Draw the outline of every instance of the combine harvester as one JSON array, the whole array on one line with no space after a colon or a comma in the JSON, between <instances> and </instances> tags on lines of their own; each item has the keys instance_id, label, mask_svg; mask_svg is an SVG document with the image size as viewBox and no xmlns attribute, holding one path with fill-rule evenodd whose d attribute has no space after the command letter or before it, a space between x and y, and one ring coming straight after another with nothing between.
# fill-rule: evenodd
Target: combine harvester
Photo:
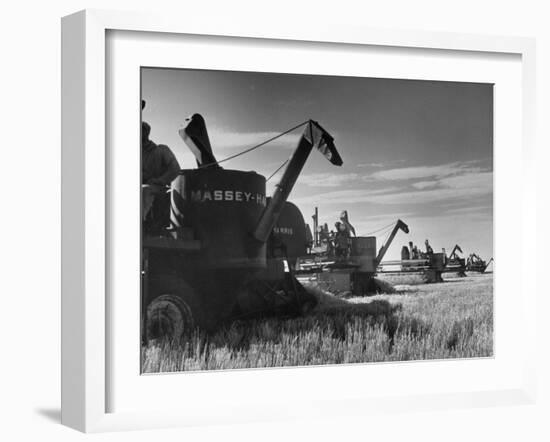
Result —
<instances>
[{"instance_id":1,"label":"combine harvester","mask_svg":"<svg viewBox=\"0 0 550 442\"><path fill-rule=\"evenodd\" d=\"M443 274L454 273L459 277L467 277L466 271L471 271L484 273L493 259L488 262L483 261L475 254L471 254L468 260L459 257L457 252L464 253L457 243L448 258L445 253L422 253L418 259L406 259L382 262L378 274L383 275L404 276L416 274L421 276L423 282L429 283L444 282L443 278Z\"/></svg>"},{"instance_id":2,"label":"combine harvester","mask_svg":"<svg viewBox=\"0 0 550 442\"><path fill-rule=\"evenodd\" d=\"M446 271L453 271L457 272L458 276L463 277L467 276L465 272L472 272L485 273L490 264L493 262L493 257L487 262L480 258L477 254L473 253L469 255L468 259L460 258L456 252L464 253L463 252L459 245L455 245L454 249L448 259Z\"/></svg>"},{"instance_id":3,"label":"combine harvester","mask_svg":"<svg viewBox=\"0 0 550 442\"><path fill-rule=\"evenodd\" d=\"M487 262L481 259L477 254L473 253L469 255L468 259L462 258L458 255L458 252L462 254L463 252L460 246L456 244L453 249L447 260L444 272L447 273L452 272L456 273L458 277L467 277L466 271L484 273L487 269L493 260L493 257Z\"/></svg>"},{"instance_id":4,"label":"combine harvester","mask_svg":"<svg viewBox=\"0 0 550 442\"><path fill-rule=\"evenodd\" d=\"M337 257L329 239L325 241L319 235L315 235L314 243L310 254L298 257L296 265L296 275L301 282L316 285L323 289L333 293L348 292L359 296L377 293L387 290L376 277L381 262L399 230L409 234L409 227L401 220L397 220L384 244L377 253L376 236L358 236L350 238L349 253L344 257ZM314 231L318 232L318 209L316 208L314 217Z\"/></svg>"},{"instance_id":5,"label":"combine harvester","mask_svg":"<svg viewBox=\"0 0 550 442\"><path fill-rule=\"evenodd\" d=\"M469 255L466 264L466 270L474 272L485 273L490 264L493 262L493 257L487 262L481 259L477 254L473 253Z\"/></svg>"},{"instance_id":6,"label":"combine harvester","mask_svg":"<svg viewBox=\"0 0 550 442\"><path fill-rule=\"evenodd\" d=\"M465 277L465 260L458 257L457 251L463 252L457 244L448 259L445 253L428 253L418 252L418 257L411 259L409 251L405 245L401 260L382 261L399 230L409 234L409 227L400 219L394 224L381 229L389 233L378 253L376 243L378 239L374 236L359 236L350 238L349 254L343 259L337 258L329 235L324 232L325 228L318 229L318 208L313 216L314 226L316 232L311 253L298 257L296 265L296 277L303 283L315 284L325 290L335 293L349 292L358 296L373 294L391 290L391 284L410 284L412 279L416 283L431 283L444 282L442 274L454 272Z\"/></svg>"},{"instance_id":7,"label":"combine harvester","mask_svg":"<svg viewBox=\"0 0 550 442\"><path fill-rule=\"evenodd\" d=\"M445 253L419 253L419 257L414 259L406 258L400 260L382 261L399 230L409 234L409 228L401 219L394 224L382 229L392 228L377 254L377 238L373 236L350 237L350 254L344 259L337 259L330 241L323 241L317 234L310 254L299 257L296 266L296 276L303 283L315 284L321 288L334 293L349 292L354 295L360 296L385 292L392 290L391 283L408 282L413 278L419 283L430 283L443 282L442 273L457 271L454 266L448 267L448 261ZM317 227L318 209L316 208L313 218L315 227Z\"/></svg>"},{"instance_id":8,"label":"combine harvester","mask_svg":"<svg viewBox=\"0 0 550 442\"><path fill-rule=\"evenodd\" d=\"M446 266L447 262L445 253L422 253L419 258L388 261L381 262L378 274L390 276L394 278L403 276L406 281L412 277L419 277L419 282L424 283L430 283L443 282L442 274L446 271Z\"/></svg>"},{"instance_id":9,"label":"combine harvester","mask_svg":"<svg viewBox=\"0 0 550 442\"><path fill-rule=\"evenodd\" d=\"M144 234L142 244L142 335L145 341L162 337L176 339L198 327L211 331L231 319L268 314L291 315L301 314L316 305L316 298L307 292L294 276L288 255L298 255L296 248L286 247L277 232L300 233L305 239L305 224L300 212L287 199L311 151L316 148L333 164L340 166L343 162L334 145L332 137L317 122L310 120L295 128L305 125L304 131L271 198L266 198L266 178L256 172L222 169L213 156L203 118L196 113L179 133L191 149L208 155L197 155L198 169L183 169L171 185L170 220L171 227L169 235L155 236ZM283 224L290 220L297 231Z\"/></svg>"},{"instance_id":10,"label":"combine harvester","mask_svg":"<svg viewBox=\"0 0 550 442\"><path fill-rule=\"evenodd\" d=\"M447 260L445 272L454 272L459 277L466 277L466 260L458 255L458 252L463 253L462 249L457 243L453 249Z\"/></svg>"}]
</instances>

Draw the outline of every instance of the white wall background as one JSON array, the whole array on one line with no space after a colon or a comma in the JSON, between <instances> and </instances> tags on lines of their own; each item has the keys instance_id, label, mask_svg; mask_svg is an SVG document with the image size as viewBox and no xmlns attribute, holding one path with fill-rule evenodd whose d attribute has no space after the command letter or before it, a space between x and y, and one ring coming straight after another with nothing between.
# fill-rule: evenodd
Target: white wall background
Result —
<instances>
[{"instance_id":1,"label":"white wall background","mask_svg":"<svg viewBox=\"0 0 550 442\"><path fill-rule=\"evenodd\" d=\"M3 4L0 27L0 109L2 134L0 172L2 199L0 222L1 244L0 326L2 341L0 364L0 439L5 440L81 440L88 437L59 425L60 355L60 62L60 17L86 7L137 10L169 10L181 16L182 22L192 20L195 14L211 13L232 19L243 16L250 20L275 21L291 16L329 26L331 22L348 23L377 27L534 36L538 39L538 84L539 204L539 235L526 240L539 242L538 275L544 275L543 250L548 247L545 230L548 218L548 173L550 137L545 123L550 121L550 30L544 1L515 1L507 2L487 0L435 1L346 1L280 0L263 4L252 0L185 2L126 0L104 0L39 2L22 0ZM295 440L444 440L549 440L550 384L547 377L550 372L548 330L544 317L550 306L542 277L539 285L541 300L537 308L540 325L540 400L536 406L370 416L361 421L343 419L325 422L297 422L184 430L95 435L94 440L148 440L152 438L170 440L260 440L264 441Z\"/></svg>"}]
</instances>

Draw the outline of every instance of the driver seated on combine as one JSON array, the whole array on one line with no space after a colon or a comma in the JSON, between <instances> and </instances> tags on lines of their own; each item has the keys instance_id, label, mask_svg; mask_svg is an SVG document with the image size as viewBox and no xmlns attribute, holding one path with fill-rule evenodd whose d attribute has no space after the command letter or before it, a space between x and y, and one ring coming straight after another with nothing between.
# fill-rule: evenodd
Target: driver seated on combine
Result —
<instances>
[{"instance_id":1,"label":"driver seated on combine","mask_svg":"<svg viewBox=\"0 0 550 442\"><path fill-rule=\"evenodd\" d=\"M141 135L141 142L142 156L141 160L142 168L142 217L144 233L148 235L166 235L169 224L170 200L169 188L171 183L178 175L180 171L180 167L176 158L168 146L160 144L158 145L149 139L151 128L147 122L142 122Z\"/></svg>"},{"instance_id":2,"label":"driver seated on combine","mask_svg":"<svg viewBox=\"0 0 550 442\"><path fill-rule=\"evenodd\" d=\"M331 248L330 233L329 235L328 225L326 224L318 226L317 231L318 232L319 244L321 248L321 252L323 253L327 253L327 255L330 255Z\"/></svg>"},{"instance_id":3,"label":"driver seated on combine","mask_svg":"<svg viewBox=\"0 0 550 442\"><path fill-rule=\"evenodd\" d=\"M329 239L328 243L329 247L329 256L332 257L336 257L336 241L337 235L339 230L340 222L336 222L334 226L336 230L330 230L329 235Z\"/></svg>"},{"instance_id":4,"label":"driver seated on combine","mask_svg":"<svg viewBox=\"0 0 550 442\"><path fill-rule=\"evenodd\" d=\"M338 222L334 225L337 229L334 240L335 254L337 260L343 260L347 258L349 254L349 243L350 237L349 233L344 224Z\"/></svg>"},{"instance_id":5,"label":"driver seated on combine","mask_svg":"<svg viewBox=\"0 0 550 442\"><path fill-rule=\"evenodd\" d=\"M404 245L401 250L401 260L407 260L411 259L409 248L405 245Z\"/></svg>"},{"instance_id":6,"label":"driver seated on combine","mask_svg":"<svg viewBox=\"0 0 550 442\"><path fill-rule=\"evenodd\" d=\"M340 217L340 221L343 226L344 224L344 226L348 233L348 234L350 238L352 233L355 238L356 234L355 229L351 224L349 221L349 217L347 211L345 210L341 213Z\"/></svg>"},{"instance_id":7,"label":"driver seated on combine","mask_svg":"<svg viewBox=\"0 0 550 442\"><path fill-rule=\"evenodd\" d=\"M430 257L434 253L432 248L430 244L429 243L428 239L425 240L426 253L427 257Z\"/></svg>"},{"instance_id":8,"label":"driver seated on combine","mask_svg":"<svg viewBox=\"0 0 550 442\"><path fill-rule=\"evenodd\" d=\"M416 245L414 245L412 241L409 242L410 254L410 259L414 260L420 258L420 253Z\"/></svg>"}]
</instances>

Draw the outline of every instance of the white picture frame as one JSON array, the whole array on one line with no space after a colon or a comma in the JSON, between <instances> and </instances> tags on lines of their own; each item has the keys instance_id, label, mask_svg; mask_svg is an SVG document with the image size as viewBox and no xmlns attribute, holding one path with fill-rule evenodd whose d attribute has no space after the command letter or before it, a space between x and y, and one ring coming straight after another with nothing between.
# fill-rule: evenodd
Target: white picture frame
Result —
<instances>
[{"instance_id":1,"label":"white picture frame","mask_svg":"<svg viewBox=\"0 0 550 442\"><path fill-rule=\"evenodd\" d=\"M292 23L252 23L214 22L205 16L184 22L175 17L138 13L86 10L63 18L62 25L62 384L62 423L81 431L91 432L237 422L249 422L287 418L320 417L336 414L331 401L338 400L337 414L367 414L373 411L389 411L533 403L535 394L534 322L527 320L537 297L534 279L521 277L520 304L523 314L518 320L522 330L524 352L517 356L522 367L521 376L500 387L450 393L438 389L422 395L414 393L390 394L375 399L358 391L357 395L311 399L308 407L296 406L286 411L275 402L272 407L259 407L246 395L232 401L232 410L223 411L221 402L219 410L197 407L196 411L175 407L146 411L109 411L108 397L113 385L108 373L112 358L107 337L111 314L108 301L109 280L110 204L106 121L108 117L107 32L152 32L164 35L216 36L220 38L293 43L336 44L341 48L352 45L386 48L423 49L474 53L479 57L489 54L510 54L521 58L521 120L516 122L521 128L522 187L519 192L521 238L527 238L535 223L535 175L529 173L534 163L535 46L533 40L526 38L352 28L343 26L319 26L314 23L297 27ZM522 240L518 259L521 264L521 275L527 275L527 257L536 255L535 242ZM247 371L219 375L218 382L244 381ZM301 377L299 369L282 370L286 378ZM408 364L408 370L427 371L427 365ZM322 374L328 376L345 367L331 367ZM361 366L347 368L360 377ZM377 368L389 371L390 364ZM261 376L255 381L265 382ZM165 377L164 384L172 382Z\"/></svg>"}]
</instances>

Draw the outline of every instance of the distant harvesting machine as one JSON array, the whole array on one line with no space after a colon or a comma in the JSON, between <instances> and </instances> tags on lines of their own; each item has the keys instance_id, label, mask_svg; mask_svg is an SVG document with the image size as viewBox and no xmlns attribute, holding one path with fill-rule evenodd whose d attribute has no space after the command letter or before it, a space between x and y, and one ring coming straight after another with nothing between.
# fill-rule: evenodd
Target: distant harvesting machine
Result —
<instances>
[{"instance_id":1,"label":"distant harvesting machine","mask_svg":"<svg viewBox=\"0 0 550 442\"><path fill-rule=\"evenodd\" d=\"M490 264L494 261L492 257L488 262L482 259L475 253L471 253L466 262L466 270L469 271L477 272L481 273L485 273Z\"/></svg>"}]
</instances>

